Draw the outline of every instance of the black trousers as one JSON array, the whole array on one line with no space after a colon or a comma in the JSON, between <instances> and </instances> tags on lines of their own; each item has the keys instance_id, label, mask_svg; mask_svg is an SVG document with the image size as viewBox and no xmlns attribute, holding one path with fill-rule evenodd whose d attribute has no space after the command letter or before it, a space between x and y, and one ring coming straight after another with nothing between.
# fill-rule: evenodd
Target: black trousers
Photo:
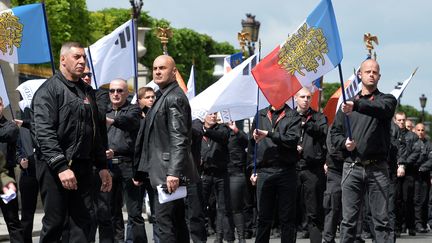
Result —
<instances>
[{"instance_id":1,"label":"black trousers","mask_svg":"<svg viewBox=\"0 0 432 243\"><path fill-rule=\"evenodd\" d=\"M19 219L18 210L18 199L16 198L6 204L2 201L4 200L0 200L0 207L3 214L4 219L6 223L9 234L10 242L13 243L20 243L24 242L23 233L23 229L21 223Z\"/></svg>"},{"instance_id":2,"label":"black trousers","mask_svg":"<svg viewBox=\"0 0 432 243\"><path fill-rule=\"evenodd\" d=\"M145 228L145 222L142 213L143 197L141 188L134 185L132 179L133 178L132 163L126 162L118 164L113 164L112 168L113 180L111 207L116 240L124 241L124 227L122 211L123 202L125 203L129 219L132 225L132 236L134 243L148 243ZM119 222L122 223L122 230L118 231ZM123 200L119 199L123 198Z\"/></svg>"},{"instance_id":3,"label":"black trousers","mask_svg":"<svg viewBox=\"0 0 432 243\"><path fill-rule=\"evenodd\" d=\"M158 194L155 188L155 206L156 222L158 226L158 234L160 242L179 243L189 243L189 233L185 218L185 208L184 199L180 199L160 204L158 200Z\"/></svg>"},{"instance_id":4,"label":"black trousers","mask_svg":"<svg viewBox=\"0 0 432 243\"><path fill-rule=\"evenodd\" d=\"M75 174L78 185L78 190L68 190L64 189L56 173L49 168L45 161L36 161L36 172L39 183L41 196L44 207L45 214L42 220L43 225L40 236L40 243L51 242L59 242L62 237L62 233L70 239L62 239L63 242L82 243L89 242L88 238L91 224L91 219L89 210L92 206L87 204L91 201L91 191L92 170L91 166L92 162L83 160L74 162L71 167Z\"/></svg>"},{"instance_id":5,"label":"black trousers","mask_svg":"<svg viewBox=\"0 0 432 243\"><path fill-rule=\"evenodd\" d=\"M200 180L199 182L191 184L187 186L187 196L185 200L186 204L187 218L188 225L191 238L194 243L203 242L207 242L206 222L204 210L204 206L202 188L202 184Z\"/></svg>"},{"instance_id":6,"label":"black trousers","mask_svg":"<svg viewBox=\"0 0 432 243\"><path fill-rule=\"evenodd\" d=\"M400 231L402 229L402 225L405 223L407 229L415 229L414 219L415 221L414 212L414 175L407 170L405 176L397 178L397 203L398 211L396 217L396 229Z\"/></svg>"},{"instance_id":7,"label":"black trousers","mask_svg":"<svg viewBox=\"0 0 432 243\"><path fill-rule=\"evenodd\" d=\"M94 169L93 173L93 183L91 192L92 198L92 208L90 212L92 220L90 235L89 239L94 242L97 228L99 228L99 243L112 243L114 240L114 232L112 223L111 218L111 211L110 204L111 192L100 192L101 184L101 180L99 175L98 170Z\"/></svg>"},{"instance_id":8,"label":"black trousers","mask_svg":"<svg viewBox=\"0 0 432 243\"><path fill-rule=\"evenodd\" d=\"M203 185L203 198L206 205L207 203L213 188L216 198L216 237L219 239L223 239L227 241L235 241L234 232L234 225L232 217L230 194L229 179L228 173L224 173L216 174L211 173L209 174L204 173L201 178Z\"/></svg>"},{"instance_id":9,"label":"black trousers","mask_svg":"<svg viewBox=\"0 0 432 243\"><path fill-rule=\"evenodd\" d=\"M269 242L270 233L274 214L275 206L278 205L279 218L281 230L281 243L295 242L296 238L295 234L296 230L295 224L296 214L296 172L294 168L276 172L268 172L258 171L257 176L257 189L258 211L258 215L256 243L265 243Z\"/></svg>"},{"instance_id":10,"label":"black trousers","mask_svg":"<svg viewBox=\"0 0 432 243\"><path fill-rule=\"evenodd\" d=\"M341 187L342 171L338 172L330 169L327 173L327 178L326 189L324 193L323 205L325 214L324 228L323 230L322 237L324 242L335 242L337 227L340 223L342 216L342 204L341 200L342 192Z\"/></svg>"},{"instance_id":11,"label":"black trousers","mask_svg":"<svg viewBox=\"0 0 432 243\"><path fill-rule=\"evenodd\" d=\"M301 170L297 172L297 187L302 189L297 191L303 192L297 197L299 197L297 201L301 201L304 202L304 207L306 215L309 234L311 243L321 243L322 238L321 233L323 226L324 221L323 204L323 195L325 188L325 179L324 171L323 167L319 166L319 167ZM297 208L301 207L297 204Z\"/></svg>"},{"instance_id":12,"label":"black trousers","mask_svg":"<svg viewBox=\"0 0 432 243\"><path fill-rule=\"evenodd\" d=\"M22 171L19 182L19 187L21 198L21 223L23 227L23 235L25 243L32 243L32 238L34 215L36 210L38 193L39 193L39 189L38 182L35 175L28 175L26 171Z\"/></svg>"}]
</instances>

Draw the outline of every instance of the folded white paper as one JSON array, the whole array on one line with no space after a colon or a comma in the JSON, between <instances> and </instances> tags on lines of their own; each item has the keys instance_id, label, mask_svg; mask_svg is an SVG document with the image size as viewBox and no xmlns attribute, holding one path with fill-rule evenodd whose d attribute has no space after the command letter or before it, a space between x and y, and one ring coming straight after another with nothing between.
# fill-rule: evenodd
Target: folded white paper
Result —
<instances>
[{"instance_id":1,"label":"folded white paper","mask_svg":"<svg viewBox=\"0 0 432 243\"><path fill-rule=\"evenodd\" d=\"M4 203L6 204L12 200L16 198L16 192L14 190L10 189L8 189L8 191L4 194L0 195Z\"/></svg>"},{"instance_id":2,"label":"folded white paper","mask_svg":"<svg viewBox=\"0 0 432 243\"><path fill-rule=\"evenodd\" d=\"M176 191L170 194L163 191L162 185L158 185L160 186L157 186L158 196L159 203L161 204L186 197L187 193L187 191L186 186L179 186Z\"/></svg>"}]
</instances>

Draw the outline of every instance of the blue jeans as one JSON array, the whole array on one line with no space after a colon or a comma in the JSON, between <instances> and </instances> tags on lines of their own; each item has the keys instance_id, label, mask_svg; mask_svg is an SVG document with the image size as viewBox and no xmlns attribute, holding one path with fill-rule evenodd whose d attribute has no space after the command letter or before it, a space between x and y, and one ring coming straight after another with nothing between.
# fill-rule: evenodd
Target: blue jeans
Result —
<instances>
[{"instance_id":1,"label":"blue jeans","mask_svg":"<svg viewBox=\"0 0 432 243\"><path fill-rule=\"evenodd\" d=\"M342 213L343 217L341 227L340 242L355 242L357 223L362 209L363 201L366 197L369 203L372 215L372 220L374 227L374 231L376 238L376 242L385 243L390 242L389 234L390 228L388 213L389 197L389 176L388 165L386 161L378 162L363 166L364 165L345 162L343 168L342 183L341 181L342 191Z\"/></svg>"}]
</instances>

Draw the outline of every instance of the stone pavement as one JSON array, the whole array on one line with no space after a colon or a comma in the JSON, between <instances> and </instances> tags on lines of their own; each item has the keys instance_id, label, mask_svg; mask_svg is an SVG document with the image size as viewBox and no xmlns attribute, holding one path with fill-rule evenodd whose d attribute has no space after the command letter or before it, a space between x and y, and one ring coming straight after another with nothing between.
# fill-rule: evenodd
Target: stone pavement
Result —
<instances>
[{"instance_id":1,"label":"stone pavement","mask_svg":"<svg viewBox=\"0 0 432 243\"><path fill-rule=\"evenodd\" d=\"M417 236L409 236L406 234L402 234L402 237L397 239L397 242L406 243L432 243L432 232L425 234L417 234ZM33 242L39 242L39 238L38 238L42 224L43 210L38 209L35 215L34 224L33 238ZM2 216L0 218L0 242L9 242L8 237L8 233L6 225ZM150 242L152 234L152 228L150 224L146 224L146 231ZM297 239L297 242L302 243L310 243L309 239ZM280 239L271 239L270 242L273 243L280 242ZM208 242L213 242L214 237L209 237ZM246 243L251 243L255 241L253 239L249 239ZM372 242L369 238L365 243L370 243ZM124 212L125 220L127 216Z\"/></svg>"}]
</instances>

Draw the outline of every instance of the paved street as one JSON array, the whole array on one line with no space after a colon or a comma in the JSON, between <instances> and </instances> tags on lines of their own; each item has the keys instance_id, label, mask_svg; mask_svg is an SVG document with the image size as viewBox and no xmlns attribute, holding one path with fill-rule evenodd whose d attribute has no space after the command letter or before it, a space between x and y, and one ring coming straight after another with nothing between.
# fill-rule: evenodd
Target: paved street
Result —
<instances>
[{"instance_id":1,"label":"paved street","mask_svg":"<svg viewBox=\"0 0 432 243\"><path fill-rule=\"evenodd\" d=\"M408 236L407 234L403 234L402 237L397 239L397 242L406 243L432 243L432 233L428 233L426 234L419 234L416 236ZM35 237L33 238L33 242L39 242L39 237L37 237L41 228L41 221L43 214L39 209L35 216L34 225L34 233ZM9 242L8 235L5 223L2 216L0 218L0 242ZM146 224L146 231L150 241L152 234L152 229L150 224ZM310 239L298 239L297 242L302 243L308 243ZM271 239L270 242L273 243L280 242L280 239ZM213 243L214 237L210 237L207 242ZM246 242L251 243L255 240L251 239ZM373 242L369 239L365 241L368 243Z\"/></svg>"}]
</instances>

